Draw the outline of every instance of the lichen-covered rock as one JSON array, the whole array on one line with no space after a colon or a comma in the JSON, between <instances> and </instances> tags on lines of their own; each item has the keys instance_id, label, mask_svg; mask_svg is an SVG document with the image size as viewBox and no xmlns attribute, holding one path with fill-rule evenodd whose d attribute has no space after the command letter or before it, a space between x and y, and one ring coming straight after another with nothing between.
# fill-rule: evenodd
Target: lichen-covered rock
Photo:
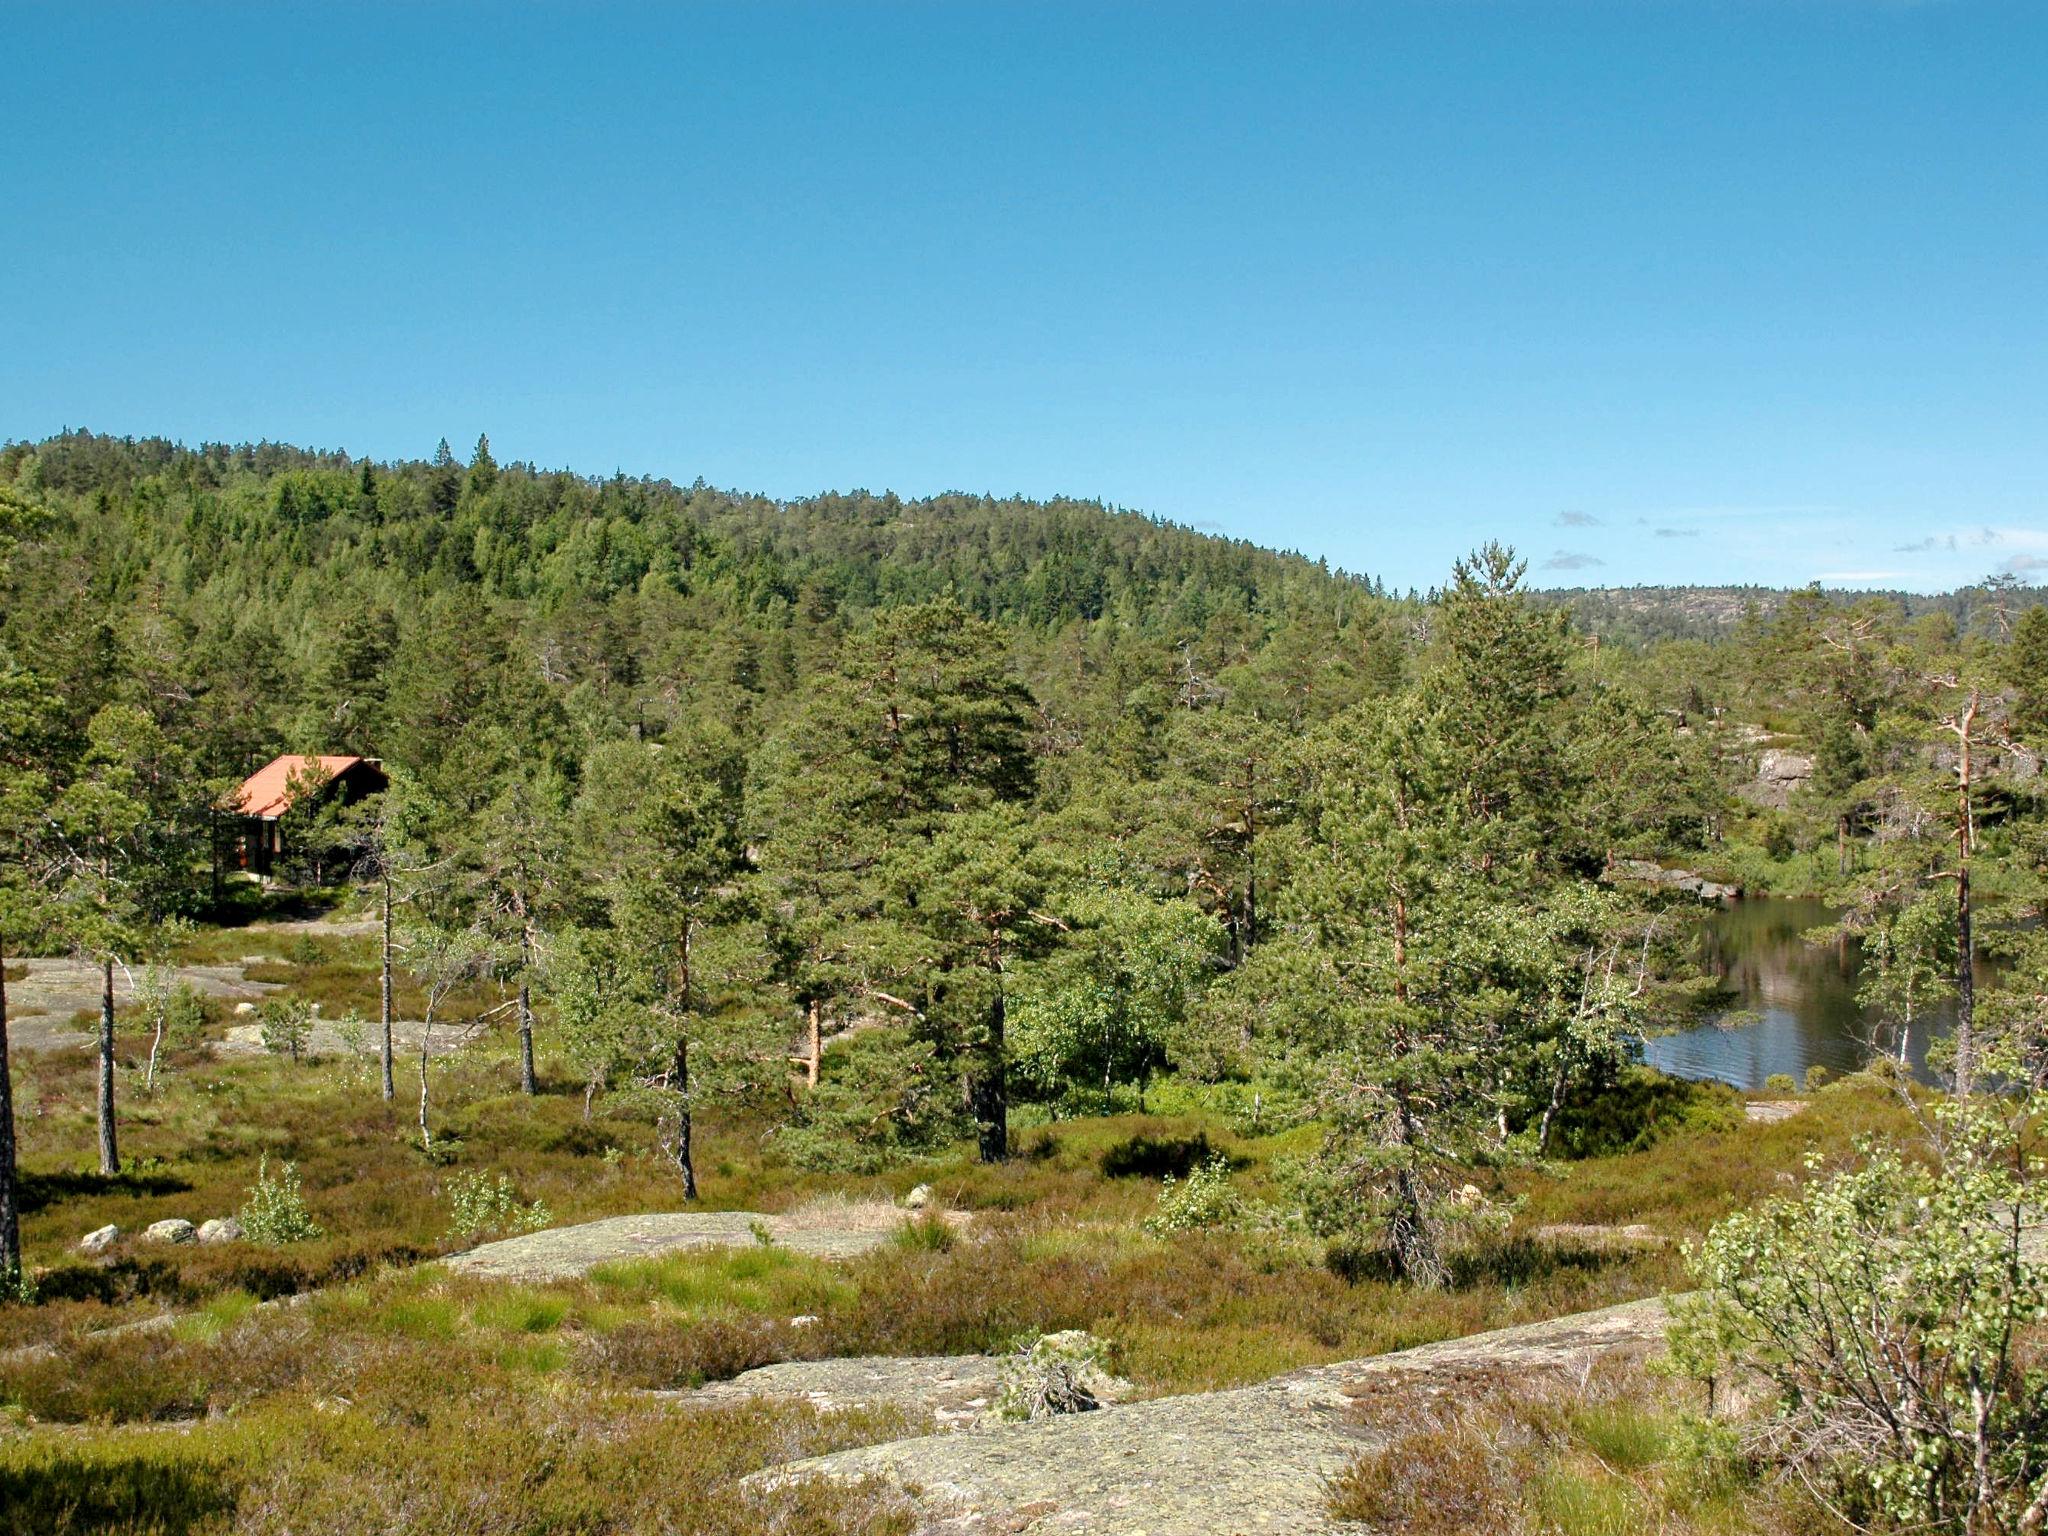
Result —
<instances>
[{"instance_id":1,"label":"lichen-covered rock","mask_svg":"<svg viewBox=\"0 0 2048 1536\"><path fill-rule=\"evenodd\" d=\"M1625 858L1613 861L1600 877L1609 883L1644 883L1687 892L1704 900L1717 902L1733 899L1741 894L1738 887L1710 880L1689 870L1663 867L1647 860Z\"/></svg>"},{"instance_id":2,"label":"lichen-covered rock","mask_svg":"<svg viewBox=\"0 0 2048 1536\"><path fill-rule=\"evenodd\" d=\"M142 1235L146 1241L177 1244L191 1243L195 1241L197 1230L192 1222L183 1218L170 1218L153 1223L147 1227Z\"/></svg>"},{"instance_id":3,"label":"lichen-covered rock","mask_svg":"<svg viewBox=\"0 0 2048 1536\"><path fill-rule=\"evenodd\" d=\"M1789 805L1792 793L1810 782L1815 770L1815 760L1808 755L1779 748L1769 748L1760 753L1756 774L1752 782L1740 788L1740 796L1756 804L1783 809Z\"/></svg>"},{"instance_id":4,"label":"lichen-covered rock","mask_svg":"<svg viewBox=\"0 0 2048 1536\"><path fill-rule=\"evenodd\" d=\"M210 1218L197 1228L197 1242L206 1245L221 1244L241 1241L244 1236L242 1225L236 1217Z\"/></svg>"},{"instance_id":5,"label":"lichen-covered rock","mask_svg":"<svg viewBox=\"0 0 2048 1536\"><path fill-rule=\"evenodd\" d=\"M555 1228L488 1243L441 1261L450 1269L469 1274L530 1281L578 1277L602 1263L653 1257L674 1251L755 1246L763 1237L796 1252L826 1258L851 1258L889 1242L894 1229L885 1225L835 1226L828 1223L799 1223L787 1217L743 1212L653 1213L607 1218L574 1226ZM901 1213L882 1207L900 1225Z\"/></svg>"},{"instance_id":6,"label":"lichen-covered rock","mask_svg":"<svg viewBox=\"0 0 2048 1536\"><path fill-rule=\"evenodd\" d=\"M996 1357L972 1355L931 1357L855 1357L781 1363L749 1370L730 1379L693 1390L665 1392L656 1395L692 1406L723 1406L754 1400L805 1403L821 1411L892 1408L928 1415L939 1430L965 1429L984 1420L1001 1387L1004 1362Z\"/></svg>"},{"instance_id":7,"label":"lichen-covered rock","mask_svg":"<svg viewBox=\"0 0 2048 1536\"><path fill-rule=\"evenodd\" d=\"M933 1192L930 1185L921 1183L912 1189L904 1198L903 1204L908 1210L916 1211L926 1209L933 1201Z\"/></svg>"},{"instance_id":8,"label":"lichen-covered rock","mask_svg":"<svg viewBox=\"0 0 2048 1536\"><path fill-rule=\"evenodd\" d=\"M98 1255L109 1251L120 1238L121 1232L117 1225L109 1224L86 1234L79 1242L78 1246L81 1251L89 1255Z\"/></svg>"},{"instance_id":9,"label":"lichen-covered rock","mask_svg":"<svg viewBox=\"0 0 2048 1536\"><path fill-rule=\"evenodd\" d=\"M1576 1375L1607 1354L1656 1350L1663 1334L1664 1307L1655 1300L1289 1374L1254 1387L1140 1402L1100 1412L1070 1414L857 1448L756 1473L747 1484L772 1487L812 1476L840 1482L878 1479L913 1493L929 1530L961 1536L1027 1532L1037 1536L1225 1536L1266 1530L1294 1535L1334 1530L1327 1512L1327 1483L1363 1451L1388 1443L1379 1419L1388 1407L1436 1386L1454 1392L1478 1374L1517 1378L1544 1371Z\"/></svg>"}]
</instances>

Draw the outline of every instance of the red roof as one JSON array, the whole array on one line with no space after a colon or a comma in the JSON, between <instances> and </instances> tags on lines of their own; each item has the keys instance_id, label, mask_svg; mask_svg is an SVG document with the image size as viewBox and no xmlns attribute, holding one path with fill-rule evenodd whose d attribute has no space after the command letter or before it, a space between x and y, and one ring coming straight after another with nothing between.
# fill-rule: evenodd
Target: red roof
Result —
<instances>
[{"instance_id":1,"label":"red roof","mask_svg":"<svg viewBox=\"0 0 2048 1536\"><path fill-rule=\"evenodd\" d=\"M264 818L280 817L291 806L291 781L315 779L324 784L365 760L358 756L286 754L277 758L244 781L236 794L236 802L243 815Z\"/></svg>"}]
</instances>

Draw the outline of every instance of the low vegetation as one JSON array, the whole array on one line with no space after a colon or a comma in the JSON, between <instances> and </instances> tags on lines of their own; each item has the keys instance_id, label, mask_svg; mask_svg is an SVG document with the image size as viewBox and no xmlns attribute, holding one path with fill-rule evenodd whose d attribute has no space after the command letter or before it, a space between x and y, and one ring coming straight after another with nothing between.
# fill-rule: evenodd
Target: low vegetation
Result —
<instances>
[{"instance_id":1,"label":"low vegetation","mask_svg":"<svg viewBox=\"0 0 2048 1536\"><path fill-rule=\"evenodd\" d=\"M2048 1031L2048 606L2006 584L1936 607L1776 593L1722 636L1603 646L1529 591L1512 550L1478 548L1428 597L1088 505L849 497L786 505L648 481L590 481L474 455L386 465L276 446L183 448L74 434L0 447L0 958L68 956L89 1048L0 1055L13 1130L0 1127L0 1517L22 1529L228 1532L906 1530L907 1510L880 1489L746 1492L741 1476L794 1454L903 1431L901 1417L691 1408L649 1396L812 1355L982 1353L1023 1361L1010 1409L1084 1406L1089 1372L1114 1372L1138 1395L1189 1392L1700 1284L1708 1292L1679 1364L1760 1390L1712 1420L1677 1379L1473 1384L1402 1429L1421 1474L1369 1457L1338 1482L1331 1508L1382 1527L1565 1531L1797 1529L1831 1508L1870 1526L2002 1536L2042 1524L2040 1280L2016 1235L2036 1213L2032 1083ZM1677 866L1831 898L1825 941L1865 956L1859 999L1878 1067L1830 1085L1772 1079L1770 1109L1635 1066L1640 1035L1714 1012L1690 908L1705 887ZM914 1207L920 1215L862 1257L831 1265L775 1246L623 1264L555 1284L484 1281L430 1261L539 1227L690 1205L793 1221ZM1840 1341L1917 1362L1859 1417ZM277 824L254 825L238 786L266 762L286 783ZM1956 1027L1930 1057L1948 1098L1906 1080L1938 1008ZM1855 1306L1801 1286L1865 1264ZM234 1013L198 983L252 993Z\"/></svg>"}]
</instances>

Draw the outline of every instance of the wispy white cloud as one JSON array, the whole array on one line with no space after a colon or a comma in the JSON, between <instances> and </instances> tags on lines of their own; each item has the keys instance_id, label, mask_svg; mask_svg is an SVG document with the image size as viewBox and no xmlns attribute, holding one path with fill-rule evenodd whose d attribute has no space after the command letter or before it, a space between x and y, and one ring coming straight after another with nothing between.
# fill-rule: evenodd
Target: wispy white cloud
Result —
<instances>
[{"instance_id":1,"label":"wispy white cloud","mask_svg":"<svg viewBox=\"0 0 2048 1536\"><path fill-rule=\"evenodd\" d=\"M1573 551L1557 550L1543 563L1541 568L1547 570L1576 571L1604 566L1605 561L1588 553Z\"/></svg>"},{"instance_id":2,"label":"wispy white cloud","mask_svg":"<svg viewBox=\"0 0 2048 1536\"><path fill-rule=\"evenodd\" d=\"M1558 513L1555 519L1556 526L1565 527L1601 527L1601 520L1590 513L1576 510L1565 510Z\"/></svg>"}]
</instances>

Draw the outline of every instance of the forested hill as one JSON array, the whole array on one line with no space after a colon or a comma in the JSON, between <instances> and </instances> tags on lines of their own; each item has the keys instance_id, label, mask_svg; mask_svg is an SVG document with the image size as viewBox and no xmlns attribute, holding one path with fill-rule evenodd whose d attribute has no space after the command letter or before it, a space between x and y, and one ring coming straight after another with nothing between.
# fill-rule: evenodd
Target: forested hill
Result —
<instances>
[{"instance_id":1,"label":"forested hill","mask_svg":"<svg viewBox=\"0 0 2048 1536\"><path fill-rule=\"evenodd\" d=\"M1013 667L1069 733L1217 692L1227 671L1238 688L1292 690L1333 709L1357 695L1346 680L1400 667L1387 601L1373 582L1310 561L1093 503L946 495L914 501L857 491L790 502L621 474L607 480L495 461L482 441L464 464L443 445L431 460L385 463L279 444L200 446L72 432L0 448L0 491L54 516L54 525L16 562L12 645L77 700L154 690L152 709L192 741L211 774L241 773L282 749L380 752L390 683L455 633L540 674L587 734L663 729L676 718L712 716L755 740L873 612L946 594L1006 635Z\"/></svg>"},{"instance_id":2,"label":"forested hill","mask_svg":"<svg viewBox=\"0 0 2048 1536\"><path fill-rule=\"evenodd\" d=\"M443 444L433 459L382 463L273 443L184 447L159 438L128 439L75 432L0 449L0 480L126 514L132 536L147 543L175 534L211 581L238 563L259 583L286 574L280 567L348 563L351 552L413 580L474 583L494 595L554 605L609 598L649 582L688 591L717 587L758 612L811 598L864 609L952 592L981 617L1042 626L1112 615L1154 630L1197 630L1218 609L1279 614L1304 603L1329 609L1373 584L1308 560L1083 500L1038 501L952 493L916 500L858 490L787 501L647 478L597 478L493 461L485 441L466 467Z\"/></svg>"},{"instance_id":3,"label":"forested hill","mask_svg":"<svg viewBox=\"0 0 2048 1536\"><path fill-rule=\"evenodd\" d=\"M1629 587L1540 589L1532 594L1537 601L1569 609L1579 630L1626 644L1641 645L1676 639L1713 639L1733 634L1740 626L1773 620L1798 589L1757 586L1638 586ZM1911 620L1931 614L1945 616L1960 633L1984 628L2002 632L2019 612L2048 600L2048 589L2024 586L2007 577L1942 593L1919 593L1902 590L1862 590L1835 594L1840 603L1878 602Z\"/></svg>"}]
</instances>

